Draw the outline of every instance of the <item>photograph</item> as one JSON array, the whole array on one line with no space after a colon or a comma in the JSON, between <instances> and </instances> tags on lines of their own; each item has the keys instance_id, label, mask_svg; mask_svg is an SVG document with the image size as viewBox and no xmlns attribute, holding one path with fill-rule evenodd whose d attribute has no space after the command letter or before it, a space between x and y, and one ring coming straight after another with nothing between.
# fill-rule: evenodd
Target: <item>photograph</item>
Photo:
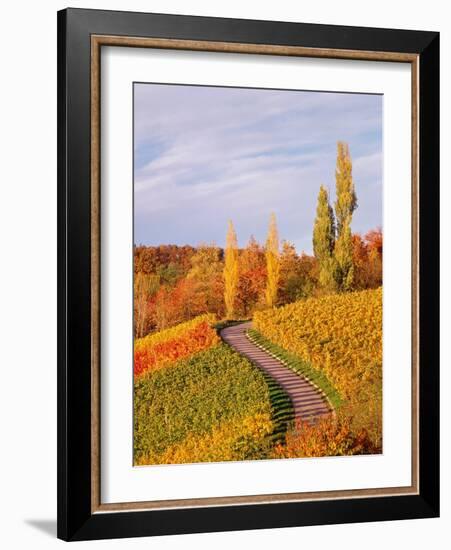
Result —
<instances>
[{"instance_id":1,"label":"photograph","mask_svg":"<svg viewBox=\"0 0 451 550\"><path fill-rule=\"evenodd\" d=\"M133 221L134 351L133 372L133 466L371 455L383 453L382 392L383 232L383 94L374 94L133 82Z\"/></svg>"}]
</instances>

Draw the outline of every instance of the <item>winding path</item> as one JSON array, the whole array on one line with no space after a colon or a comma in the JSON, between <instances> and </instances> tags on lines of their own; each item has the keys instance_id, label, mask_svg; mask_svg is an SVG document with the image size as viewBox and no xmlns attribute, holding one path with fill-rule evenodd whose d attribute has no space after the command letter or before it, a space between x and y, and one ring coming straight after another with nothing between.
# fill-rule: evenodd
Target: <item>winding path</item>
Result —
<instances>
[{"instance_id":1,"label":"winding path","mask_svg":"<svg viewBox=\"0 0 451 550\"><path fill-rule=\"evenodd\" d=\"M330 407L323 397L313 385L304 378L292 371L277 359L273 357L266 351L258 347L247 338L246 332L251 326L251 322L246 322L237 325L225 328L221 332L221 336L225 342L271 376L283 388L290 398L294 409L294 418L310 421L313 421L319 417L330 412Z\"/></svg>"}]
</instances>

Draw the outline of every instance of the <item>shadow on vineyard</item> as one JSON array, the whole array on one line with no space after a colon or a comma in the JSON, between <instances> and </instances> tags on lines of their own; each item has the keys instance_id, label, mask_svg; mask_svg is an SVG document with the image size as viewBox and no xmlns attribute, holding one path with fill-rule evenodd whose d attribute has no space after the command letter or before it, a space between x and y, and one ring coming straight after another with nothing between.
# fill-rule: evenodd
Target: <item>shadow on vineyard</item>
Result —
<instances>
[{"instance_id":1,"label":"shadow on vineyard","mask_svg":"<svg viewBox=\"0 0 451 550\"><path fill-rule=\"evenodd\" d=\"M271 419L273 423L273 430L269 437L272 444L280 443L284 438L287 431L293 423L294 419L294 412L292 404L287 394L280 386L277 382L272 379L269 375L263 374L264 378L269 390L269 398L271 406Z\"/></svg>"}]
</instances>

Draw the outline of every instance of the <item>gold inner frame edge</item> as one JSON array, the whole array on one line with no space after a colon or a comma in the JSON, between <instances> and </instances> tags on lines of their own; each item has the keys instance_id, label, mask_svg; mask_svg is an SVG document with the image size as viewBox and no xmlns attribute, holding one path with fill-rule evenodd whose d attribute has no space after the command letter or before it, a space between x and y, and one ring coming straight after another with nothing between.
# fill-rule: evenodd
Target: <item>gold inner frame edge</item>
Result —
<instances>
[{"instance_id":1,"label":"gold inner frame edge","mask_svg":"<svg viewBox=\"0 0 451 550\"><path fill-rule=\"evenodd\" d=\"M306 502L316 500L330 500L409 495L419 494L419 334L419 217L419 180L419 55L410 53L351 50L258 44L133 37L106 35L91 35L91 167L90 171L91 177L91 513L102 513L139 510L159 510L175 508L195 508L216 506L261 504L291 502ZM100 84L101 80L100 51L102 46L132 47L145 48L303 57L410 63L411 67L411 128L411 154L412 260L411 270L412 278L412 436L412 481L411 486L347 490L199 498L135 502L101 503L100 492L100 207L101 183L100 164L101 154L100 131Z\"/></svg>"}]
</instances>

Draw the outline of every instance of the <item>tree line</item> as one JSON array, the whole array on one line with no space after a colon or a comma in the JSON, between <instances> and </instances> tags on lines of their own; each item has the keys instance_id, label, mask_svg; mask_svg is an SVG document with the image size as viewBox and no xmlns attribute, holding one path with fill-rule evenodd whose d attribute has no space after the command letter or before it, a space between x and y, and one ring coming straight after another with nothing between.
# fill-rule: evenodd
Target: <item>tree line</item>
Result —
<instances>
[{"instance_id":1,"label":"tree line","mask_svg":"<svg viewBox=\"0 0 451 550\"><path fill-rule=\"evenodd\" d=\"M352 174L352 163L348 145L338 141L335 177L336 185L336 200L332 208L328 192L324 185L320 186L312 235L314 256L297 253L294 245L285 239L280 243L275 213L271 213L266 241L264 247L251 237L246 247L240 249L233 222L229 220L224 249L212 244L203 244L197 247L169 245L154 247L135 247L134 254L135 285L134 290L135 336L140 337L152 331L166 328L206 312L214 313L220 318L250 318L255 311L288 303L311 296L327 293L374 288L382 284L382 230L376 229L363 236L351 232L352 215L357 207L357 199Z\"/></svg>"}]
</instances>

